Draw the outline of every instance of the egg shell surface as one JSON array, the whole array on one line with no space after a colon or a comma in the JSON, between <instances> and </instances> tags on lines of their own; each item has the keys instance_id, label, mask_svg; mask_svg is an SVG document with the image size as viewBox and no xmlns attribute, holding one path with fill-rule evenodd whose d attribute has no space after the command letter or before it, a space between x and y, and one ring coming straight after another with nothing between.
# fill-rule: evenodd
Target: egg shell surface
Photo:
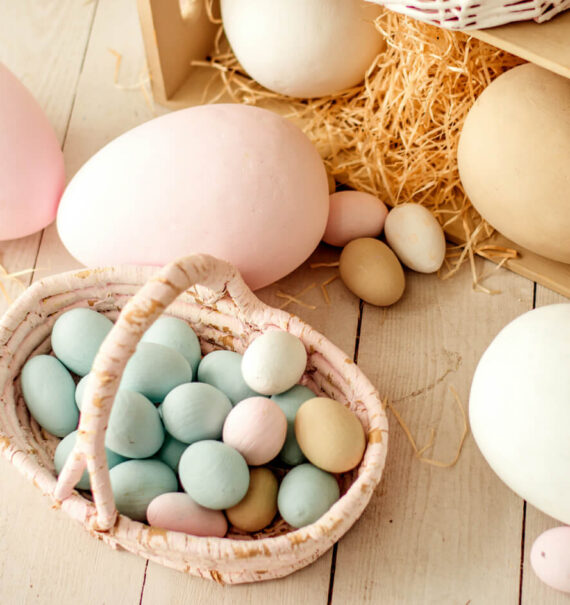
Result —
<instances>
[{"instance_id":1,"label":"egg shell surface","mask_svg":"<svg viewBox=\"0 0 570 605\"><path fill-rule=\"evenodd\" d=\"M86 375L82 377L76 385L75 390L75 401L78 409L81 410L82 402L86 387L89 380L90 374L86 374Z\"/></svg>"},{"instance_id":2,"label":"egg shell surface","mask_svg":"<svg viewBox=\"0 0 570 605\"><path fill-rule=\"evenodd\" d=\"M530 558L531 564L537 576L547 585L562 592L570 593L570 526L552 528L542 533L535 541L531 549Z\"/></svg>"},{"instance_id":3,"label":"egg shell surface","mask_svg":"<svg viewBox=\"0 0 570 605\"><path fill-rule=\"evenodd\" d=\"M166 432L164 441L162 446L155 456L158 459L167 464L170 468L176 472L178 472L179 462L182 455L188 446L188 444L179 441Z\"/></svg>"},{"instance_id":4,"label":"egg shell surface","mask_svg":"<svg viewBox=\"0 0 570 605\"><path fill-rule=\"evenodd\" d=\"M59 201L64 188L65 177L63 156L59 142L49 121L38 103L27 89L6 66L0 63L0 152L0 241L19 238L41 230L55 219Z\"/></svg>"},{"instance_id":5,"label":"egg shell surface","mask_svg":"<svg viewBox=\"0 0 570 605\"><path fill-rule=\"evenodd\" d=\"M547 514L565 523L570 523L570 440L567 435L570 421L570 303L542 306L521 315L505 326L493 340L480 359L472 380L469 403L469 415L472 432L479 449L491 467L504 482L522 498Z\"/></svg>"},{"instance_id":6,"label":"egg shell surface","mask_svg":"<svg viewBox=\"0 0 570 605\"><path fill-rule=\"evenodd\" d=\"M60 237L70 253L86 266L104 266L124 263L162 265L193 253L206 253L226 260L237 266L249 286L255 290L284 276L304 262L317 246L325 229L329 207L327 178L325 168L317 150L303 132L288 120L268 110L237 104L209 104L183 109L149 121L114 140L92 157L79 171L66 188L58 210L57 225Z\"/></svg>"}]
</instances>

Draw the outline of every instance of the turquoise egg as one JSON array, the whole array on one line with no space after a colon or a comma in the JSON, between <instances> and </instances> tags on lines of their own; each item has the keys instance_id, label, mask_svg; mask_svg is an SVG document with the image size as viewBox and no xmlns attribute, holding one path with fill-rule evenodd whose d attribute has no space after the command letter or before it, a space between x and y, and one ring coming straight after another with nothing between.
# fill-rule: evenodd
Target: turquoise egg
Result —
<instances>
[{"instance_id":1,"label":"turquoise egg","mask_svg":"<svg viewBox=\"0 0 570 605\"><path fill-rule=\"evenodd\" d=\"M210 440L196 442L188 447L181 457L179 465L179 477L184 490L199 504L207 508L221 510L233 506L243 499L249 487L249 471L246 461L238 451L222 442Z\"/></svg>"},{"instance_id":2,"label":"turquoise egg","mask_svg":"<svg viewBox=\"0 0 570 605\"><path fill-rule=\"evenodd\" d=\"M310 389L302 385L296 385L282 394L274 395L270 398L275 401L285 414L287 421L287 433L285 442L278 456L280 460L292 466L295 466L307 460L298 444L295 434L294 422L297 411L302 403L316 396Z\"/></svg>"},{"instance_id":3,"label":"turquoise egg","mask_svg":"<svg viewBox=\"0 0 570 605\"><path fill-rule=\"evenodd\" d=\"M70 433L77 427L79 416L74 397L75 385L72 376L63 364L53 356L45 355L38 355L28 360L21 371L21 384L23 397L31 414L41 427L57 437L64 437Z\"/></svg>"},{"instance_id":4,"label":"turquoise egg","mask_svg":"<svg viewBox=\"0 0 570 605\"><path fill-rule=\"evenodd\" d=\"M246 384L243 378L241 370L242 355L236 352L225 350L217 350L209 353L203 357L198 367L197 379L201 382L210 384L223 392L230 400L233 405L247 398L259 395Z\"/></svg>"},{"instance_id":5,"label":"turquoise egg","mask_svg":"<svg viewBox=\"0 0 570 605\"><path fill-rule=\"evenodd\" d=\"M184 321L174 317L162 316L146 331L142 338L142 342L151 342L161 344L176 350L181 353L191 366L194 378L201 358L201 350L199 340L192 328Z\"/></svg>"},{"instance_id":6,"label":"turquoise egg","mask_svg":"<svg viewBox=\"0 0 570 605\"><path fill-rule=\"evenodd\" d=\"M176 472L178 472L179 461L183 453L187 448L189 444L177 440L166 432L164 442L159 451L157 452L155 457L165 463Z\"/></svg>"},{"instance_id":7,"label":"turquoise egg","mask_svg":"<svg viewBox=\"0 0 570 605\"><path fill-rule=\"evenodd\" d=\"M164 429L157 409L153 403L143 395L133 391L119 390L115 398L109 419L105 440L105 445L113 451L128 458L146 458L151 456L159 450L164 441Z\"/></svg>"},{"instance_id":8,"label":"turquoise egg","mask_svg":"<svg viewBox=\"0 0 570 605\"><path fill-rule=\"evenodd\" d=\"M284 477L279 488L278 497L278 509L284 520L292 526L298 528L311 524L320 518L339 499L340 495L338 484L334 476L310 464L306 463L295 467Z\"/></svg>"},{"instance_id":9,"label":"turquoise egg","mask_svg":"<svg viewBox=\"0 0 570 605\"><path fill-rule=\"evenodd\" d=\"M77 430L69 434L63 439L59 443L55 451L54 458L54 467L58 477L75 443L77 436ZM112 468L118 464L125 461L127 459L105 447L108 469ZM77 489L90 490L90 478L86 469L76 487Z\"/></svg>"},{"instance_id":10,"label":"turquoise egg","mask_svg":"<svg viewBox=\"0 0 570 605\"><path fill-rule=\"evenodd\" d=\"M178 482L174 472L167 464L155 459L147 459L145 460L128 460L117 465L110 470L110 480L117 510L134 520L146 521L146 510L149 504L154 498L163 493L178 491Z\"/></svg>"},{"instance_id":11,"label":"turquoise egg","mask_svg":"<svg viewBox=\"0 0 570 605\"><path fill-rule=\"evenodd\" d=\"M91 374L87 374L81 378L81 379L77 384L75 388L75 401L77 406L80 411L81 409L82 401L83 397L90 375Z\"/></svg>"},{"instance_id":12,"label":"turquoise egg","mask_svg":"<svg viewBox=\"0 0 570 605\"><path fill-rule=\"evenodd\" d=\"M231 401L219 390L208 384L196 382L180 385L169 392L159 409L165 428L173 437L187 444L206 439L221 439L223 425L226 417L232 409Z\"/></svg>"},{"instance_id":13,"label":"turquoise egg","mask_svg":"<svg viewBox=\"0 0 570 605\"><path fill-rule=\"evenodd\" d=\"M192 380L192 370L187 360L178 351L157 343L144 342L139 344L135 352L127 363L121 381L120 388L138 392L144 395L153 402L161 402L174 387Z\"/></svg>"},{"instance_id":14,"label":"turquoise egg","mask_svg":"<svg viewBox=\"0 0 570 605\"><path fill-rule=\"evenodd\" d=\"M52 329L51 342L54 353L61 362L73 372L83 377L91 370L93 362L102 342L113 326L112 322L105 316L93 310L85 308L76 308L62 314L56 321Z\"/></svg>"}]
</instances>

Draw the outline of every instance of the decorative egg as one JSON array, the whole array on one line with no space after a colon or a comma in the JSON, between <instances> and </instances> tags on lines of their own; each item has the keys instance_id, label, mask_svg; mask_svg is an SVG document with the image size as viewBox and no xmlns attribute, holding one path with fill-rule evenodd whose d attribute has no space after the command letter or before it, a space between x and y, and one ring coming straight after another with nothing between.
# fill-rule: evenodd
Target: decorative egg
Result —
<instances>
[{"instance_id":1,"label":"decorative egg","mask_svg":"<svg viewBox=\"0 0 570 605\"><path fill-rule=\"evenodd\" d=\"M183 109L151 120L114 140L92 157L78 172L67 187L58 209L57 225L61 239L71 254L87 266L130 264L163 265L175 258L198 252L210 254L234 263L252 289L262 287L286 275L305 261L317 246L325 229L329 208L327 175L319 153L303 132L288 120L271 111L239 104L210 104Z\"/></svg>"},{"instance_id":2,"label":"decorative egg","mask_svg":"<svg viewBox=\"0 0 570 605\"><path fill-rule=\"evenodd\" d=\"M245 383L241 370L242 356L237 352L226 350L216 350L205 355L198 366L197 379L201 382L210 384L226 394L233 405L246 398L259 395Z\"/></svg>"},{"instance_id":3,"label":"decorative egg","mask_svg":"<svg viewBox=\"0 0 570 605\"><path fill-rule=\"evenodd\" d=\"M223 428L223 441L237 450L245 459L248 465L258 466L266 463L273 459L280 451L285 441L287 430L287 420L282 410L275 402L268 398L257 396L241 401L231 410L226 419Z\"/></svg>"},{"instance_id":4,"label":"decorative egg","mask_svg":"<svg viewBox=\"0 0 570 605\"><path fill-rule=\"evenodd\" d=\"M446 251L445 235L442 228L432 213L422 205L413 203L407 203L394 207L389 213L384 224L384 231L387 242L403 264L415 271L423 273L432 273L437 271L443 263Z\"/></svg>"},{"instance_id":5,"label":"decorative egg","mask_svg":"<svg viewBox=\"0 0 570 605\"><path fill-rule=\"evenodd\" d=\"M58 205L64 186L65 177L63 156L59 142L50 123L37 102L26 88L4 65L0 63L0 130L2 134L0 141L0 240L9 240L19 238L41 230L55 219Z\"/></svg>"},{"instance_id":6,"label":"decorative egg","mask_svg":"<svg viewBox=\"0 0 570 605\"><path fill-rule=\"evenodd\" d=\"M564 526L550 529L541 534L535 541L531 549L530 558L531 564L537 576L547 585L562 592L570 593L570 526Z\"/></svg>"},{"instance_id":7,"label":"decorative egg","mask_svg":"<svg viewBox=\"0 0 570 605\"><path fill-rule=\"evenodd\" d=\"M570 205L568 197L568 172L567 159L570 155L570 79L529 63L513 68L498 77L483 91L470 110L464 123L459 142L457 158L461 182L473 206L490 224L516 243L540 255L570 264Z\"/></svg>"},{"instance_id":8,"label":"decorative egg","mask_svg":"<svg viewBox=\"0 0 570 605\"><path fill-rule=\"evenodd\" d=\"M158 459L165 463L176 472L178 472L179 461L183 453L189 445L180 441L179 441L166 432L164 441L162 446L155 456Z\"/></svg>"},{"instance_id":9,"label":"decorative egg","mask_svg":"<svg viewBox=\"0 0 570 605\"><path fill-rule=\"evenodd\" d=\"M518 317L503 328L493 340L479 361L472 380L469 404L470 425L477 445L491 467L504 482L520 496L537 508L566 524L570 523L570 440L567 435L570 421L570 304L564 303L537 308Z\"/></svg>"},{"instance_id":10,"label":"decorative egg","mask_svg":"<svg viewBox=\"0 0 570 605\"><path fill-rule=\"evenodd\" d=\"M249 532L256 532L269 525L277 513L277 503L278 483L274 474L268 468L255 468L250 470L250 481L248 490L244 498L236 505L226 510L227 518L234 527Z\"/></svg>"},{"instance_id":11,"label":"decorative egg","mask_svg":"<svg viewBox=\"0 0 570 605\"><path fill-rule=\"evenodd\" d=\"M89 308L75 308L61 314L54 324L51 336L51 343L54 353L61 362L73 372L83 377L90 372L93 362L102 342L113 327L113 323L105 316Z\"/></svg>"},{"instance_id":12,"label":"decorative egg","mask_svg":"<svg viewBox=\"0 0 570 605\"><path fill-rule=\"evenodd\" d=\"M336 93L358 84L363 80L366 72L378 53L384 49L386 43L374 26L374 20L381 12L381 8L359 0L241 0L221 0L221 10L225 33L239 62L251 77L270 90L293 97L316 97Z\"/></svg>"},{"instance_id":13,"label":"decorative egg","mask_svg":"<svg viewBox=\"0 0 570 605\"><path fill-rule=\"evenodd\" d=\"M128 460L113 467L110 471L110 482L117 510L135 521L146 521L146 511L150 502L160 494L177 491L178 487L178 482L175 474L170 467L158 460L151 459L143 460Z\"/></svg>"},{"instance_id":14,"label":"decorative egg","mask_svg":"<svg viewBox=\"0 0 570 605\"><path fill-rule=\"evenodd\" d=\"M248 386L260 394L267 395L282 393L298 383L305 370L307 359L307 353L305 347L299 338L288 332L276 330L272 330L257 337L248 347L243 356L241 368L243 377Z\"/></svg>"},{"instance_id":15,"label":"decorative egg","mask_svg":"<svg viewBox=\"0 0 570 605\"><path fill-rule=\"evenodd\" d=\"M203 440L190 445L183 454L179 464L179 477L184 490L200 505L216 510L220 510L232 507L240 501L246 494L249 486L249 471L246 461L238 451L226 444L218 441L208 440Z\"/></svg>"},{"instance_id":16,"label":"decorative egg","mask_svg":"<svg viewBox=\"0 0 570 605\"><path fill-rule=\"evenodd\" d=\"M163 422L166 429L173 437L187 444L206 439L221 439L224 422L232 409L231 403L224 393L209 384L195 382L180 385L169 392L160 408Z\"/></svg>"},{"instance_id":17,"label":"decorative egg","mask_svg":"<svg viewBox=\"0 0 570 605\"><path fill-rule=\"evenodd\" d=\"M278 510L284 520L292 526L298 528L308 525L316 521L329 510L332 505L339 499L340 495L338 484L334 476L308 463L294 467L283 479L278 492Z\"/></svg>"},{"instance_id":18,"label":"decorative egg","mask_svg":"<svg viewBox=\"0 0 570 605\"><path fill-rule=\"evenodd\" d=\"M75 388L75 401L78 409L81 410L82 402L83 397L86 389L90 374L87 374L81 378L77 384Z\"/></svg>"},{"instance_id":19,"label":"decorative egg","mask_svg":"<svg viewBox=\"0 0 570 605\"><path fill-rule=\"evenodd\" d=\"M21 386L24 399L31 414L38 424L52 434L58 437L64 437L76 429L80 417L75 402L75 385L70 373L62 363L54 357L47 355L37 355L26 362L21 373Z\"/></svg>"},{"instance_id":20,"label":"decorative egg","mask_svg":"<svg viewBox=\"0 0 570 605\"><path fill-rule=\"evenodd\" d=\"M173 531L178 531L197 536L224 537L227 531L228 524L223 512L206 508L199 505L186 493L179 492L163 493L153 499L148 506L146 515L149 525Z\"/></svg>"},{"instance_id":21,"label":"decorative egg","mask_svg":"<svg viewBox=\"0 0 570 605\"><path fill-rule=\"evenodd\" d=\"M375 237L381 234L389 210L382 201L372 194L356 191L341 191L331 194L330 199L330 205L329 216L323 239L326 244L343 247L354 239L365 237Z\"/></svg>"},{"instance_id":22,"label":"decorative egg","mask_svg":"<svg viewBox=\"0 0 570 605\"><path fill-rule=\"evenodd\" d=\"M304 402L298 410L295 419L295 434L299 445L302 451L311 463L324 470L334 473L342 473L352 469L358 465L362 458L366 445L366 439L363 427L356 415L349 409L336 400L324 397L316 397Z\"/></svg>"}]
</instances>

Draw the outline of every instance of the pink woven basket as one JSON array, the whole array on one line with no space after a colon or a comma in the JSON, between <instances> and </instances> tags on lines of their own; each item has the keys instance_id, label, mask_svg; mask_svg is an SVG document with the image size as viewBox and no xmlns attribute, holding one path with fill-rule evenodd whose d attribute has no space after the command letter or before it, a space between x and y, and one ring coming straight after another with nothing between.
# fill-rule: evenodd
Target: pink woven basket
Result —
<instances>
[{"instance_id":1,"label":"pink woven basket","mask_svg":"<svg viewBox=\"0 0 570 605\"><path fill-rule=\"evenodd\" d=\"M158 271L155 267L122 267L71 272L50 277L34 284L15 301L0 322L0 450L14 465L71 517L81 523L89 532L114 547L124 549L164 565L223 583L244 583L285 576L305 566L327 551L359 518L381 477L387 453L388 420L376 390L349 357L297 317L262 303L246 286L236 269L228 263L202 254L180 259ZM105 428L123 369L144 332L163 313L185 319L198 334L204 353L221 347L242 352L257 335L271 329L284 329L300 337L308 351L308 363L302 382L317 393L332 397L350 407L363 423L368 439L364 458L357 469L339 477L342 497L314 524L295 530L279 519L261 533L247 534L231 529L226 538L203 538L147 526L116 513L104 451ZM58 480L55 475L52 456L59 440L41 429L31 417L21 395L19 375L23 365L32 355L50 353L50 335L54 322L64 312L75 307L91 307L115 320L115 325L101 347L93 366L94 378L85 392L76 444ZM86 465L90 475L92 494L73 490Z\"/></svg>"}]
</instances>

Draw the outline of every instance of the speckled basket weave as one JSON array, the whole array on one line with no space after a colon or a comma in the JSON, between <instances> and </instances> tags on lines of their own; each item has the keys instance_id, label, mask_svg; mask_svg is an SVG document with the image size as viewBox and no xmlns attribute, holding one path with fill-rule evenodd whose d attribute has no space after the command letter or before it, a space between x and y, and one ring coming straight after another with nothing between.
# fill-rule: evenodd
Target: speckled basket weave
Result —
<instances>
[{"instance_id":1,"label":"speckled basket weave","mask_svg":"<svg viewBox=\"0 0 570 605\"><path fill-rule=\"evenodd\" d=\"M347 531L362 513L381 477L387 450L388 424L377 391L350 358L299 318L263 304L247 287L234 267L204 254L181 259L159 271L154 267L124 267L64 273L39 281L20 296L0 321L0 450L16 467L70 516L84 525L91 533L116 548L122 548L172 568L225 583L245 583L285 576L317 559ZM187 320L200 337L203 353L220 347L242 352L259 333L280 328L299 336L308 350L308 364L302 382L318 393L322 393L349 405L361 420L368 437L366 452L358 469L339 477L342 497L318 522L294 531L281 519L262 532L249 535L231 530L226 538L203 538L147 526L116 513L104 454L104 432L122 371L145 330L164 312ZM24 362L32 355L51 352L50 333L57 316L74 307L91 307L117 321L94 360L94 378L86 389L75 449L57 481L52 460L58 439L41 430L29 414L21 395L19 375ZM86 464L90 474L93 496L73 489Z\"/></svg>"}]
</instances>

